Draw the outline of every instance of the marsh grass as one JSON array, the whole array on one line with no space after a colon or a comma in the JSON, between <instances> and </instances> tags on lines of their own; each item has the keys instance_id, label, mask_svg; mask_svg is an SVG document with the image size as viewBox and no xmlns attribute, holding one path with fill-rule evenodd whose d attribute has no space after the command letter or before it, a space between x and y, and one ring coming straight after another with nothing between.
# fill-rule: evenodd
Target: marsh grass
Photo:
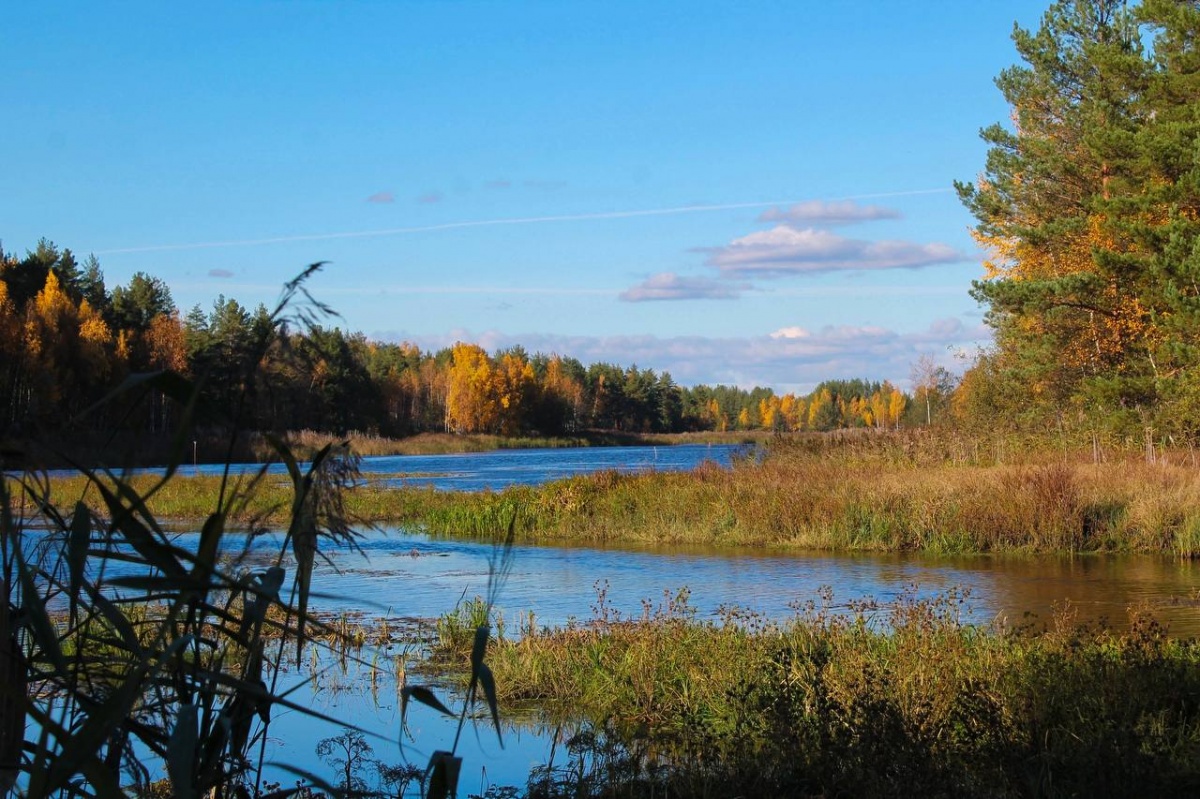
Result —
<instances>
[{"instance_id":1,"label":"marsh grass","mask_svg":"<svg viewBox=\"0 0 1200 799\"><path fill-rule=\"evenodd\" d=\"M302 458L333 442L347 441L352 451L362 457L410 455L431 455L529 448L553 448L587 446L592 442L586 438L529 438L479 434L461 435L426 433L404 438L390 438L354 431L342 436L335 436L310 430L291 432L286 439ZM263 442L256 445L256 450L268 454Z\"/></svg>"},{"instance_id":2,"label":"marsh grass","mask_svg":"<svg viewBox=\"0 0 1200 799\"><path fill-rule=\"evenodd\" d=\"M1200 554L1200 475L1187 462L1147 464L1139 460L1094 464L1060 455L1031 454L1019 463L957 461L928 443L899 438L862 443L859 436L845 445L780 442L768 448L765 460L736 463L731 470L709 464L689 473L623 474L604 472L570 478L534 488L520 487L497 493L443 496L415 493L395 500L400 523L416 524L438 535L489 527L498 514L518 509L518 533L529 539L707 544L729 546L779 546L810 550L919 551L943 554L973 552L1063 552L1108 551L1167 553L1189 558Z\"/></svg>"},{"instance_id":3,"label":"marsh grass","mask_svg":"<svg viewBox=\"0 0 1200 799\"><path fill-rule=\"evenodd\" d=\"M360 479L345 495L346 508L360 518L441 535L488 539L513 519L516 536L524 540L791 547L796 549L856 551L921 551L939 554L986 552L1138 552L1200 557L1200 476L1185 454L1163 455L1152 465L1137 456L1094 463L1083 453L1021 449L1014 444L974 446L949 436L859 434L842 436L808 436L773 440L763 458L737 460L729 470L709 463L689 472L623 474L611 470L576 476L535 487L515 486L499 492L461 493L392 485L386 475ZM220 479L183 475L169 482L149 500L159 518L202 519L221 487ZM231 518L246 527L280 522L290 509L286 480L266 478L246 501L231 510ZM83 479L52 480L55 498L80 496ZM150 477L130 480L139 490L153 481Z\"/></svg>"},{"instance_id":4,"label":"marsh grass","mask_svg":"<svg viewBox=\"0 0 1200 799\"><path fill-rule=\"evenodd\" d=\"M664 603L640 619L598 618L591 623L505 641L492 654L502 700L515 705L534 702L555 718L584 720L569 740L567 761L539 770L531 781L531 796L1082 796L1180 796L1200 789L1200 643L1173 639L1149 616L1135 612L1129 634L1076 626L1064 617L1042 630L1001 631L962 624L963 596L953 592L928 601L908 593L887 607L866 601L834 614L830 605L801 607L794 618L777 624L730 609L720 621L697 620L684 602Z\"/></svg>"},{"instance_id":5,"label":"marsh grass","mask_svg":"<svg viewBox=\"0 0 1200 799\"><path fill-rule=\"evenodd\" d=\"M456 607L437 618L434 624L436 640L432 653L434 657L447 657L465 660L469 658L474 642L476 631L481 627L488 627L493 630L497 640L504 639L504 627L503 614L482 597L476 596L469 600L460 600Z\"/></svg>"}]
</instances>

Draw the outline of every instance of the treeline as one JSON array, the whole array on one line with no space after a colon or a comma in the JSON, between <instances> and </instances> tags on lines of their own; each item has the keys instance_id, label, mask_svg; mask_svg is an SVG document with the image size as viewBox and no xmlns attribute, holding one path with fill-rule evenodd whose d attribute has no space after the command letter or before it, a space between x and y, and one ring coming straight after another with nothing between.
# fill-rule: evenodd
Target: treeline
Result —
<instances>
[{"instance_id":1,"label":"treeline","mask_svg":"<svg viewBox=\"0 0 1200 799\"><path fill-rule=\"evenodd\" d=\"M206 408L221 410L202 420L212 425L235 423L248 430L364 431L392 437L430 431L555 436L602 430L635 433L747 430L796 431L927 423L942 410L953 384L943 370L933 370L930 381L918 381L916 401L891 384L858 380L825 382L806 396L724 386L679 387L669 373L605 363L585 365L575 358L539 353L531 355L519 346L493 354L465 342L431 353L409 343L384 343L316 324L290 326L262 305L251 310L222 295L208 312L198 306L181 315L165 282L140 272L110 291L94 256L80 264L72 253L44 240L22 258L0 252L0 433L54 430L90 407L129 375L168 369L198 380ZM178 409L150 391L140 402L84 417L91 429L119 428L152 433L168 430Z\"/></svg>"},{"instance_id":2,"label":"treeline","mask_svg":"<svg viewBox=\"0 0 1200 799\"><path fill-rule=\"evenodd\" d=\"M1150 440L1167 435L1193 440L1200 425L1200 145L1200 4L1175 0L1075 0L1053 3L1034 32L1017 28L1012 36L1023 63L1003 71L996 82L1012 109L1012 126L994 124L981 134L991 147L978 182L958 185L960 195L977 220L976 239L990 251L985 280L975 283L974 295L986 306L997 343L966 375L958 399L964 417L982 425L1087 432Z\"/></svg>"}]
</instances>

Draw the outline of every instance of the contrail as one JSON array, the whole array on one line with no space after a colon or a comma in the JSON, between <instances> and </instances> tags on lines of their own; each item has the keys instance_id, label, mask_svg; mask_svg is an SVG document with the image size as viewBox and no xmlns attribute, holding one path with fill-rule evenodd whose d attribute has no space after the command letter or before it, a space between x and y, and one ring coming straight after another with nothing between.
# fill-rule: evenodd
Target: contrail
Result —
<instances>
[{"instance_id":1,"label":"contrail","mask_svg":"<svg viewBox=\"0 0 1200 799\"><path fill-rule=\"evenodd\" d=\"M699 204L664 208L525 217L515 217L442 223L438 224L357 231L308 234L262 238L138 246L97 250L96 255L173 251L265 245L283 243L391 236L490 226L537 224L544 223L660 216L791 205L812 200L794 200L713 204ZM952 192L950 187L854 195L824 200L828 202L887 198Z\"/></svg>"}]
</instances>

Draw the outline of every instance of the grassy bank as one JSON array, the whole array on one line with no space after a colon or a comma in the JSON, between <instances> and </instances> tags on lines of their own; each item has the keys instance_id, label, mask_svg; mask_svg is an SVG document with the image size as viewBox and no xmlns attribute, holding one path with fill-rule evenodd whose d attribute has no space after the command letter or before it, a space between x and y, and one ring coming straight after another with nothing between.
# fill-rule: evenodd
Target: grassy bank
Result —
<instances>
[{"instance_id":1,"label":"grassy bank","mask_svg":"<svg viewBox=\"0 0 1200 799\"><path fill-rule=\"evenodd\" d=\"M1059 454L1023 456L1018 463L957 459L905 450L904 441L852 444L832 447L776 442L762 463L742 462L729 471L711 465L690 473L625 475L609 472L490 494L444 496L426 492L356 496L357 505L371 517L421 525L437 534L490 536L515 514L519 533L529 539L593 542L690 543L736 546L774 546L813 550L926 551L931 553L1113 551L1168 553L1190 558L1200 554L1200 475L1189 462L1125 460L1097 464Z\"/></svg>"},{"instance_id":2,"label":"grassy bank","mask_svg":"<svg viewBox=\"0 0 1200 799\"><path fill-rule=\"evenodd\" d=\"M855 617L833 617L811 608L789 623L774 626L746 616L715 624L695 621L684 602L672 601L647 620L612 620L500 642L489 657L503 701L511 706L534 702L553 718L586 720L554 765L541 771L530 796L971 796L1191 796L1200 786L1200 643L1167 638L1151 618L1138 618L1127 636L1080 628L1003 634L958 624L958 599L952 595L933 602L902 600L887 610L863 607Z\"/></svg>"},{"instance_id":3,"label":"grassy bank","mask_svg":"<svg viewBox=\"0 0 1200 799\"><path fill-rule=\"evenodd\" d=\"M347 509L360 518L384 524L417 527L439 535L492 537L515 517L517 535L524 540L709 544L727 546L772 546L811 550L965 552L1148 552L1190 557L1200 556L1200 474L1184 452L1149 463L1142 457L1114 457L1095 463L1088 453L1039 452L919 436L856 436L779 439L771 444L764 459L739 462L730 470L707 465L693 472L624 475L609 471L533 487L516 487L500 492L465 494L386 486L386 476L375 477L348 494ZM215 478L180 476L151 499L151 509L161 518L196 519L210 508L219 483ZM282 518L288 509L285 481L270 478L242 513L243 519L267 523ZM54 483L56 501L67 507L78 498L83 482L66 480Z\"/></svg>"}]
</instances>

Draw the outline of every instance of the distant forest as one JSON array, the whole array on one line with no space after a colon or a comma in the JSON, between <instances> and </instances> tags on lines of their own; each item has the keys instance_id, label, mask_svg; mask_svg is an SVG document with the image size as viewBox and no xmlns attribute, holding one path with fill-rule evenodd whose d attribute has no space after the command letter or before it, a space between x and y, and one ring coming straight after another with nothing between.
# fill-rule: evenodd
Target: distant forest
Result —
<instances>
[{"instance_id":1,"label":"distant forest","mask_svg":"<svg viewBox=\"0 0 1200 799\"><path fill-rule=\"evenodd\" d=\"M338 434L354 431L396 437L429 431L544 436L572 435L597 430L643 433L740 430L794 431L929 423L942 412L954 383L944 370L927 368L913 398L889 383L864 380L827 381L805 396L726 386L679 387L669 373L607 363L589 364L557 354L529 353L519 346L490 354L468 342L428 353L409 343L378 342L306 319L290 318L261 306L251 310L222 295L208 311L198 306L181 314L164 281L141 272L109 291L94 255L80 263L72 253L44 239L23 257L0 252L0 436L59 430L133 374L170 370L196 380L209 415L201 421L216 428L234 424L248 430L313 430ZM178 410L152 391L136 404L86 414L81 423L89 429L160 433L169 429Z\"/></svg>"}]
</instances>

